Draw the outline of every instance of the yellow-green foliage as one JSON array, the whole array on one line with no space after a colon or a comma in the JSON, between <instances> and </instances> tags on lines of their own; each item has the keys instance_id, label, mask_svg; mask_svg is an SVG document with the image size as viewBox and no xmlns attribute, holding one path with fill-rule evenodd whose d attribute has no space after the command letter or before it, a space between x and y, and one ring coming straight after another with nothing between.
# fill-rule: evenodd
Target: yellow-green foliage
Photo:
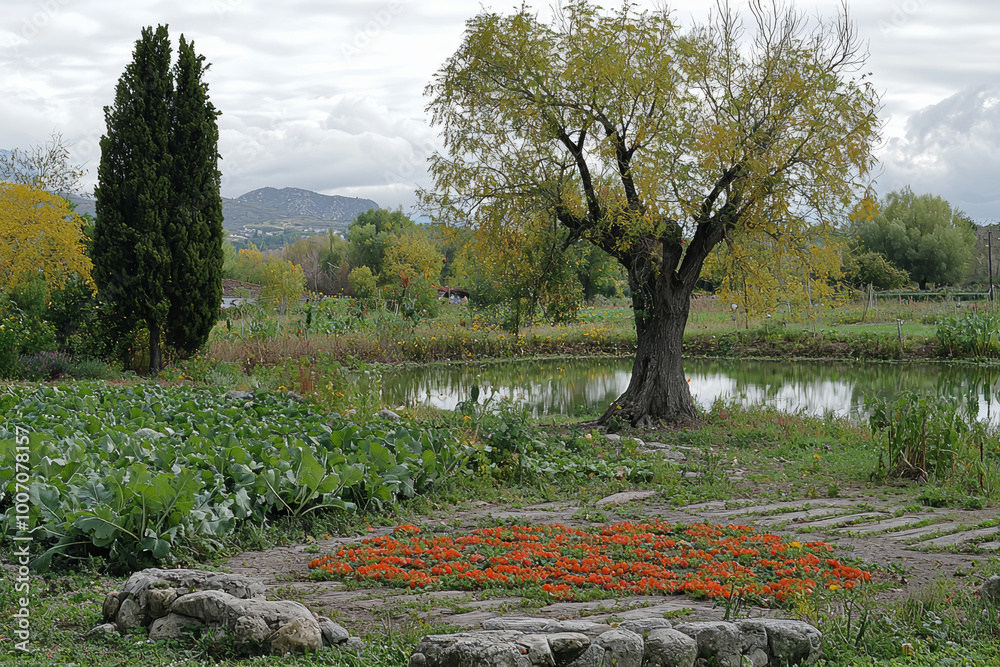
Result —
<instances>
[{"instance_id":1,"label":"yellow-green foliage","mask_svg":"<svg viewBox=\"0 0 1000 667\"><path fill-rule=\"evenodd\" d=\"M36 276L39 269L50 286L62 285L69 276L74 273L89 281L92 263L85 253L82 234L82 220L70 210L68 202L63 198L26 185L0 183L0 288L7 288Z\"/></svg>"},{"instance_id":2,"label":"yellow-green foliage","mask_svg":"<svg viewBox=\"0 0 1000 667\"><path fill-rule=\"evenodd\" d=\"M265 304L273 306L283 313L291 303L295 303L305 290L305 278L301 268L275 255L270 255L264 261L262 268L261 280L262 292L261 297Z\"/></svg>"},{"instance_id":3,"label":"yellow-green foliage","mask_svg":"<svg viewBox=\"0 0 1000 667\"><path fill-rule=\"evenodd\" d=\"M366 266L362 266L352 270L349 276L349 281L355 296L361 299L372 299L378 296L378 290L375 278L370 268Z\"/></svg>"},{"instance_id":4,"label":"yellow-green foliage","mask_svg":"<svg viewBox=\"0 0 1000 667\"><path fill-rule=\"evenodd\" d=\"M400 287L412 280L419 278L436 283L439 279L444 258L433 245L425 231L419 229L401 233L391 237L387 245L381 272L378 279L379 284Z\"/></svg>"}]
</instances>

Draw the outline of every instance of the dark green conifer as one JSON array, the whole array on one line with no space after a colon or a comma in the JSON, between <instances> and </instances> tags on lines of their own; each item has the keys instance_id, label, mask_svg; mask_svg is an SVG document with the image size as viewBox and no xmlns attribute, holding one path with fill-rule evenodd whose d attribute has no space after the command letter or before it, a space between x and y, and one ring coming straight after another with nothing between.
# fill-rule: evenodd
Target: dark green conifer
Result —
<instances>
[{"instance_id":1,"label":"dark green conifer","mask_svg":"<svg viewBox=\"0 0 1000 667\"><path fill-rule=\"evenodd\" d=\"M126 333L143 324L149 333L150 372L156 374L162 365L161 341L182 352L193 352L204 343L216 318L221 299L222 221L217 146L216 110L209 100L203 75L208 65L181 36L177 65L171 70L171 51L167 26L144 28L129 65L118 82L114 105L105 108L107 133L101 140L102 157L98 172L97 213L92 254L94 279L102 299L113 306L116 321L109 323L111 332Z\"/></svg>"},{"instance_id":2,"label":"dark green conifer","mask_svg":"<svg viewBox=\"0 0 1000 667\"><path fill-rule=\"evenodd\" d=\"M173 163L173 203L165 234L171 256L168 325L166 331L166 341L179 351L193 352L203 345L217 320L222 296L223 218L220 190L221 175L217 167L218 129L216 119L219 113L208 99L208 86L202 76L208 68L204 56L195 54L193 42L187 42L182 34L179 41L178 58L174 71L173 122L170 144Z\"/></svg>"},{"instance_id":3,"label":"dark green conifer","mask_svg":"<svg viewBox=\"0 0 1000 667\"><path fill-rule=\"evenodd\" d=\"M171 161L169 152L172 96L171 51L166 25L156 29L144 28L135 48L132 60L117 84L114 105L105 108L107 134L101 138L101 160L99 165L96 210L97 215L92 254L94 280L102 299L114 305L114 331L128 331L137 323L144 323L149 333L151 371L155 373L160 367L160 333L169 311L167 292L170 259L165 237L165 228L171 200Z\"/></svg>"}]
</instances>

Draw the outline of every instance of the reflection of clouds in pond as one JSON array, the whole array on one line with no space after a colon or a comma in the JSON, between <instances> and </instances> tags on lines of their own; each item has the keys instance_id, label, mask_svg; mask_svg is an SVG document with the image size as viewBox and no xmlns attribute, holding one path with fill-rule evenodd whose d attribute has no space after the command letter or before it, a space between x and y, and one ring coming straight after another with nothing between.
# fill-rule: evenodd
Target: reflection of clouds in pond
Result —
<instances>
[{"instance_id":1,"label":"reflection of clouds in pond","mask_svg":"<svg viewBox=\"0 0 1000 667\"><path fill-rule=\"evenodd\" d=\"M721 374L699 375L694 373L690 377L689 388L693 398L702 409L708 409L718 399L728 400L733 398L737 382L734 378Z\"/></svg>"},{"instance_id":2,"label":"reflection of clouds in pond","mask_svg":"<svg viewBox=\"0 0 1000 667\"><path fill-rule=\"evenodd\" d=\"M748 360L689 360L684 363L691 381L688 387L701 410L709 409L716 398L746 405L768 404L784 412L803 412L816 416L830 415L863 417L865 398L881 398L891 401L902 391L910 390L922 395L949 396L962 405L970 398L979 406L979 420L1000 421L996 395L1000 370L967 366L804 362L764 362ZM493 406L507 397L524 404L535 416L595 414L610 405L627 388L631 375L631 360L577 360L515 362L487 367L415 368L383 376L385 404L411 406L421 404L452 411L469 398L472 386L478 384L481 390L480 406L488 400Z\"/></svg>"},{"instance_id":3,"label":"reflection of clouds in pond","mask_svg":"<svg viewBox=\"0 0 1000 667\"><path fill-rule=\"evenodd\" d=\"M419 398L412 402L415 404L446 410L455 410L461 400L458 394L449 390L445 390L434 393L427 391L424 393L423 398ZM404 403L411 403L408 397L403 400Z\"/></svg>"},{"instance_id":4,"label":"reflection of clouds in pond","mask_svg":"<svg viewBox=\"0 0 1000 667\"><path fill-rule=\"evenodd\" d=\"M606 400L609 394L614 394L612 400L623 393L627 389L631 376L630 371L619 370L615 370L606 375L595 378L585 386L583 393L588 405L598 405L602 400Z\"/></svg>"},{"instance_id":5,"label":"reflection of clouds in pond","mask_svg":"<svg viewBox=\"0 0 1000 667\"><path fill-rule=\"evenodd\" d=\"M717 399L727 402L734 401L744 406L770 405L783 412L795 412L802 411L809 415L820 416L827 414L846 416L859 413L854 401L854 384L844 381L820 380L811 383L793 382L770 384L740 383L735 378L722 374L691 374L689 386L693 397L700 407L707 410Z\"/></svg>"},{"instance_id":6,"label":"reflection of clouds in pond","mask_svg":"<svg viewBox=\"0 0 1000 667\"><path fill-rule=\"evenodd\" d=\"M854 384L844 381L823 380L813 383L794 383L781 386L774 396L774 404L777 409L787 412L802 410L807 414L815 416L830 414L843 417L858 413L858 407L854 403Z\"/></svg>"}]
</instances>

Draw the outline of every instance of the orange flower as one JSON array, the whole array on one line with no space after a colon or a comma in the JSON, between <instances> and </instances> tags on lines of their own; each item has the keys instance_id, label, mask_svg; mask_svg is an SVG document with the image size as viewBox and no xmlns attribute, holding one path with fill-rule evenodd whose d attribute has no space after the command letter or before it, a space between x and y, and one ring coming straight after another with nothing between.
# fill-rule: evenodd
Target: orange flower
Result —
<instances>
[{"instance_id":1,"label":"orange flower","mask_svg":"<svg viewBox=\"0 0 1000 667\"><path fill-rule=\"evenodd\" d=\"M419 529L408 524L397 527L391 536L370 538L351 548L342 548L333 556L319 557L308 564L333 576L405 586L412 590L432 586L457 588L518 588L535 581L542 583L541 590L555 599L573 600L593 588L615 593L688 593L711 598L754 595L782 601L794 594L813 591L816 587L853 589L857 583L871 580L869 573L824 556L832 547L821 542L785 544L780 536L756 533L747 526L713 526L705 524L677 526L657 521L642 524L618 523L592 533L557 525L507 526L478 530L456 537L418 538ZM766 554L773 557L793 547L796 559L774 560L760 557L756 544L767 544ZM730 582L736 578L741 582L737 589ZM485 562L485 571L474 565Z\"/></svg>"}]
</instances>

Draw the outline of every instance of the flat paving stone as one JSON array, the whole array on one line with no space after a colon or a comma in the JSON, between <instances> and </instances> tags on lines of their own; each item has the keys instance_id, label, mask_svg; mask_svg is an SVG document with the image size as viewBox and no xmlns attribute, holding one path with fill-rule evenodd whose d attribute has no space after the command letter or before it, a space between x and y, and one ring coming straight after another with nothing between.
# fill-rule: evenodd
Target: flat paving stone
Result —
<instances>
[{"instance_id":1,"label":"flat paving stone","mask_svg":"<svg viewBox=\"0 0 1000 667\"><path fill-rule=\"evenodd\" d=\"M896 517L879 521L875 523L848 527L852 533L863 534L877 533L911 525L928 519L928 515L903 515L905 516Z\"/></svg>"},{"instance_id":2,"label":"flat paving stone","mask_svg":"<svg viewBox=\"0 0 1000 667\"><path fill-rule=\"evenodd\" d=\"M803 527L807 526L811 528L815 528L832 527L851 522L884 517L886 513L879 513L868 512L864 513L843 515L816 521L812 521L802 524Z\"/></svg>"},{"instance_id":3,"label":"flat paving stone","mask_svg":"<svg viewBox=\"0 0 1000 667\"><path fill-rule=\"evenodd\" d=\"M952 546L967 542L972 541L980 537L992 537L997 535L999 531L997 527L992 527L988 528L961 531L918 543L920 547L933 545L939 547Z\"/></svg>"},{"instance_id":4,"label":"flat paving stone","mask_svg":"<svg viewBox=\"0 0 1000 667\"><path fill-rule=\"evenodd\" d=\"M659 495L660 491L650 490L640 490L638 491L629 491L617 493L606 497L596 501L595 506L599 507L603 507L626 504L626 503L639 501L654 496Z\"/></svg>"},{"instance_id":5,"label":"flat paving stone","mask_svg":"<svg viewBox=\"0 0 1000 667\"><path fill-rule=\"evenodd\" d=\"M795 521L801 519L810 519L830 516L838 511L842 511L845 508L838 508L824 507L813 509L766 516L755 520L756 523L763 525L768 526L790 521Z\"/></svg>"},{"instance_id":6,"label":"flat paving stone","mask_svg":"<svg viewBox=\"0 0 1000 667\"><path fill-rule=\"evenodd\" d=\"M724 510L726 507L726 501L707 501L707 502L695 504L679 508L677 509L680 511L694 511L694 512L706 510Z\"/></svg>"},{"instance_id":7,"label":"flat paving stone","mask_svg":"<svg viewBox=\"0 0 1000 667\"><path fill-rule=\"evenodd\" d=\"M855 506L863 503L857 500L844 498L845 499L831 498L832 499L787 501L766 504L750 505L737 508L727 509L723 506L722 508L708 510L708 514L733 515L755 513L766 513L795 507L804 510L818 509L824 507L836 507ZM701 509L697 504L679 509L682 511Z\"/></svg>"},{"instance_id":8,"label":"flat paving stone","mask_svg":"<svg viewBox=\"0 0 1000 667\"><path fill-rule=\"evenodd\" d=\"M963 526L958 522L949 522L929 525L919 528L891 533L884 535L886 539L897 541L906 541L943 532L950 532Z\"/></svg>"},{"instance_id":9,"label":"flat paving stone","mask_svg":"<svg viewBox=\"0 0 1000 667\"><path fill-rule=\"evenodd\" d=\"M975 546L979 549L990 551L1000 550L1000 541L989 541L976 544Z\"/></svg>"}]
</instances>

